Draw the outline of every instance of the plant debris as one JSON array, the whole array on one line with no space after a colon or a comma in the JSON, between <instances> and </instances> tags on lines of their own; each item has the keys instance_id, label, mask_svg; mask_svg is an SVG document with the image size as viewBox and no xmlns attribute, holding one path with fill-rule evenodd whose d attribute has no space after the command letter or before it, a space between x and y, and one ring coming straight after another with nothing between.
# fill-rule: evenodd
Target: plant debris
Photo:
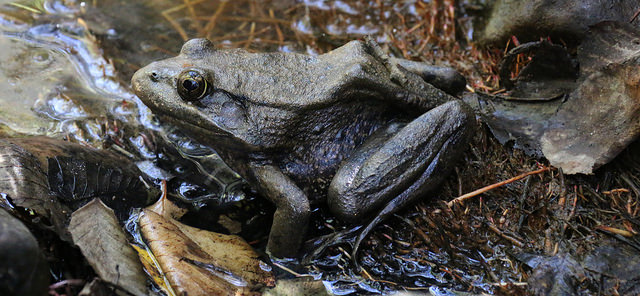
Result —
<instances>
[{"instance_id":1,"label":"plant debris","mask_svg":"<svg viewBox=\"0 0 640 296\"><path fill-rule=\"evenodd\" d=\"M158 263L160 268L168 280L171 289L178 295L190 294L199 295L257 295L256 291L265 286L271 287L275 285L275 280L267 264L260 260L254 249L238 236L219 234L187 226L170 218L166 218L150 210L143 210L138 219L142 236Z\"/></svg>"},{"instance_id":2,"label":"plant debris","mask_svg":"<svg viewBox=\"0 0 640 296\"><path fill-rule=\"evenodd\" d=\"M80 248L85 258L96 272L100 279L133 295L147 295L146 277L142 270L142 266L135 251L130 246L124 231L120 226L113 211L104 204L101 200L96 198L72 214L69 228L74 244Z\"/></svg>"}]
</instances>

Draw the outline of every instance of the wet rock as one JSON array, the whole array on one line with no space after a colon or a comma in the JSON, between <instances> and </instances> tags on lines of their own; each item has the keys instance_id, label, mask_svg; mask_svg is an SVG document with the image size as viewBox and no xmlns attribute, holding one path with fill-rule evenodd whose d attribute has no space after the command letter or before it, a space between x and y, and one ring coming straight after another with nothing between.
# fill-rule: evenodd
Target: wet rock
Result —
<instances>
[{"instance_id":1,"label":"wet rock","mask_svg":"<svg viewBox=\"0 0 640 296\"><path fill-rule=\"evenodd\" d=\"M528 279L529 289L534 295L564 295L568 296L577 294L577 285L580 279L585 277L585 272L581 265L570 255L565 253L562 253L555 256L540 256L524 254L519 256L519 259L534 269Z\"/></svg>"},{"instance_id":2,"label":"wet rock","mask_svg":"<svg viewBox=\"0 0 640 296\"><path fill-rule=\"evenodd\" d=\"M566 253L561 253L554 256L549 256L529 254L517 254L517 259L531 267L532 271L528 280L529 290L535 295L589 295L594 291L600 291L600 295L638 295L640 291L640 251L624 244L605 241L604 245L596 248L581 259Z\"/></svg>"},{"instance_id":3,"label":"wet rock","mask_svg":"<svg viewBox=\"0 0 640 296\"><path fill-rule=\"evenodd\" d=\"M598 248L585 258L583 265L585 269L591 272L591 277L596 281L600 283L600 290L606 295L640 295L640 251L621 244L608 244Z\"/></svg>"},{"instance_id":4,"label":"wet rock","mask_svg":"<svg viewBox=\"0 0 640 296\"><path fill-rule=\"evenodd\" d=\"M612 160L629 144L636 139L640 130L640 31L629 24L610 22L603 22L591 28L587 37L578 50L580 69L574 82L563 53L545 48L549 46L537 46L544 49L537 53L548 57L534 57L531 63L522 71L507 95L496 97L481 94L476 104L494 134L502 143L513 141L517 148L521 148L530 154L546 157L553 166L562 168L566 174L589 173ZM530 68L541 68L545 71L529 71ZM554 60L557 64L556 68L550 67ZM535 66L541 64L546 67Z\"/></svg>"},{"instance_id":5,"label":"wet rock","mask_svg":"<svg viewBox=\"0 0 640 296\"><path fill-rule=\"evenodd\" d=\"M530 1L510 0L498 0L493 6L489 19L484 30L476 37L480 43L489 44L504 45L513 34L522 41L530 41L549 36L560 38L567 42L578 43L586 34L589 27L602 21L610 20L622 22L629 22L640 7L640 3L636 0L591 0L583 1L561 0L534 0ZM640 26L640 21L636 20L634 23L636 27Z\"/></svg>"},{"instance_id":6,"label":"wet rock","mask_svg":"<svg viewBox=\"0 0 640 296\"><path fill-rule=\"evenodd\" d=\"M24 295L28 296L37 295L45 295L48 287L48 269L47 264L35 238L24 224L4 210L0 208L0 295Z\"/></svg>"}]
</instances>

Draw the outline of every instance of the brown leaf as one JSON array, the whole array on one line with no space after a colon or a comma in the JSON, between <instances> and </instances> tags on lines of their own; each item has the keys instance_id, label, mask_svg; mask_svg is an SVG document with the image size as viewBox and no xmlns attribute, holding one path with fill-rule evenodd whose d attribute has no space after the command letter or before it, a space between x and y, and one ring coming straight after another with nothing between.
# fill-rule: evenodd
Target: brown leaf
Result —
<instances>
[{"instance_id":1,"label":"brown leaf","mask_svg":"<svg viewBox=\"0 0 640 296\"><path fill-rule=\"evenodd\" d=\"M7 195L16 206L27 208L47 219L51 219L59 229L56 231L61 232L61 226L71 211L65 206L59 203L54 196L50 194L46 170L41 167L41 163L38 157L37 157L20 145L12 141L15 139L0 139L0 182L0 192Z\"/></svg>"},{"instance_id":2,"label":"brown leaf","mask_svg":"<svg viewBox=\"0 0 640 296\"><path fill-rule=\"evenodd\" d=\"M95 199L90 202L72 214L69 231L75 244L79 247L89 263L101 279L125 290L133 295L144 295L148 293L146 285L146 278L137 254L130 246L124 232L118 223L113 210L104 205L100 199Z\"/></svg>"},{"instance_id":3,"label":"brown leaf","mask_svg":"<svg viewBox=\"0 0 640 296\"><path fill-rule=\"evenodd\" d=\"M175 292L179 295L260 295L256 290L264 286L273 286L275 281L269 267L259 259L254 250L243 240L237 236L219 234L190 227L174 220L169 220L150 210L145 209L138 219L142 235L152 251Z\"/></svg>"},{"instance_id":4,"label":"brown leaf","mask_svg":"<svg viewBox=\"0 0 640 296\"><path fill-rule=\"evenodd\" d=\"M178 219L184 215L187 211L187 210L179 207L168 199L167 200L166 187L166 183L167 182L163 181L163 193L159 199L153 204L146 208L168 219Z\"/></svg>"},{"instance_id":5,"label":"brown leaf","mask_svg":"<svg viewBox=\"0 0 640 296\"><path fill-rule=\"evenodd\" d=\"M543 76L530 80L543 82L536 87L543 89L555 87L558 83L568 85L566 96L549 101L513 101L484 95L480 97L478 106L491 130L502 143L513 140L517 148L521 148L529 153L546 157L552 166L562 168L564 173L569 174L581 173L588 174L615 158L621 151L640 136L640 30L628 24L612 22L603 22L591 28L583 43L578 49L578 59L580 63L580 74L575 85L564 83L564 79L555 79L553 71L541 71L536 74ZM522 94L523 97L537 97L536 91ZM547 77L549 82L544 82Z\"/></svg>"}]
</instances>

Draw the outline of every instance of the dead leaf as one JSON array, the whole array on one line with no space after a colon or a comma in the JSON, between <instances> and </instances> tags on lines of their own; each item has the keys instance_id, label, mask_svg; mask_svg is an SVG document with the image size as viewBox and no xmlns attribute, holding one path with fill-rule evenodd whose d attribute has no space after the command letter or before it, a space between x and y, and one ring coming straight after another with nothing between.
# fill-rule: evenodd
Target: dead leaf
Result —
<instances>
[{"instance_id":1,"label":"dead leaf","mask_svg":"<svg viewBox=\"0 0 640 296\"><path fill-rule=\"evenodd\" d=\"M479 95L477 104L484 119L501 143L513 141L516 148L524 149L527 153L546 157L552 166L562 168L564 173L570 174L581 173L587 174L612 160L626 147L640 136L640 31L629 24L610 22L604 22L592 27L578 51L578 59L580 63L580 73L575 85L564 83L565 79L552 79L547 82L541 77L535 77L530 80L539 82L535 88L553 88L559 82L572 88L566 90L566 95L554 100L536 101L514 101L503 98L486 95ZM529 86L521 96L537 97L538 93ZM546 70L528 74L537 75L554 75Z\"/></svg>"},{"instance_id":2,"label":"dead leaf","mask_svg":"<svg viewBox=\"0 0 640 296\"><path fill-rule=\"evenodd\" d=\"M590 33L578 50L578 56L581 63L580 85L570 94L566 103L559 109L547 131L543 135L540 141L543 154L555 166L562 167L565 173L590 173L595 169L610 161L639 136L640 130L640 31L629 24L610 22L603 22L591 28Z\"/></svg>"},{"instance_id":3,"label":"dead leaf","mask_svg":"<svg viewBox=\"0 0 640 296\"><path fill-rule=\"evenodd\" d=\"M139 217L139 224L143 238L150 248L175 292L179 295L259 295L258 289L265 286L273 286L275 282L269 266L264 263L250 246L238 236L218 234L190 227L174 220L169 220L146 208Z\"/></svg>"},{"instance_id":4,"label":"dead leaf","mask_svg":"<svg viewBox=\"0 0 640 296\"><path fill-rule=\"evenodd\" d=\"M175 294L168 285L166 279L156 264L155 258L153 258L153 254L150 253L148 249L133 244L131 245L137 253L146 273L150 276L152 281L167 295L174 296Z\"/></svg>"},{"instance_id":5,"label":"dead leaf","mask_svg":"<svg viewBox=\"0 0 640 296\"><path fill-rule=\"evenodd\" d=\"M69 230L74 243L78 246L89 263L101 279L125 290L134 295L147 295L146 278L136 252L131 248L124 232L118 223L113 210L104 205L100 199L95 199L90 202L72 214Z\"/></svg>"},{"instance_id":6,"label":"dead leaf","mask_svg":"<svg viewBox=\"0 0 640 296\"><path fill-rule=\"evenodd\" d=\"M121 217L127 216L131 207L140 207L149 204L155 193L152 188L147 188L139 179L141 173L134 163L110 151L100 150L74 143L46 137L28 137L26 138L10 138L0 139L0 179L0 191L13 205L27 209L52 222L58 235L64 240L71 241L66 226L72 212L96 196L101 195L108 197L105 201L114 207ZM54 169L48 166L51 162L58 166ZM66 158L72 163L63 163Z\"/></svg>"},{"instance_id":7,"label":"dead leaf","mask_svg":"<svg viewBox=\"0 0 640 296\"><path fill-rule=\"evenodd\" d=\"M167 199L166 186L166 181L163 179L161 189L162 193L161 197L153 204L148 207L148 209L160 215L165 218L170 219L178 219L184 215L187 211L187 210L179 207L171 201Z\"/></svg>"},{"instance_id":8,"label":"dead leaf","mask_svg":"<svg viewBox=\"0 0 640 296\"><path fill-rule=\"evenodd\" d=\"M46 171L41 167L41 163L37 157L20 145L13 142L12 139L0 139L0 178L0 191L13 205L27 209L31 212L45 218L50 221L54 226L55 231L60 235L63 240L70 240L69 234L66 231L66 223L72 211L65 205L58 201L56 197L50 193Z\"/></svg>"},{"instance_id":9,"label":"dead leaf","mask_svg":"<svg viewBox=\"0 0 640 296\"><path fill-rule=\"evenodd\" d=\"M321 280L315 280L308 278L296 278L292 279L278 280L277 285L272 289L266 290L263 295L268 296L286 296L290 295L305 296L324 296L333 295L329 293Z\"/></svg>"}]
</instances>

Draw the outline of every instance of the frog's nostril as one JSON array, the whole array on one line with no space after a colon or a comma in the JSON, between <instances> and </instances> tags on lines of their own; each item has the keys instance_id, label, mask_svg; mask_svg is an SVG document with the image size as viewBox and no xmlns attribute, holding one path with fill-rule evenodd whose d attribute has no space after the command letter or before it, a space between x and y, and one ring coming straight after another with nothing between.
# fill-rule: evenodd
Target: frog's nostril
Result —
<instances>
[{"instance_id":1,"label":"frog's nostril","mask_svg":"<svg viewBox=\"0 0 640 296\"><path fill-rule=\"evenodd\" d=\"M158 82L158 78L159 78L157 73L155 72L151 72L149 75L150 80L154 82Z\"/></svg>"}]
</instances>

